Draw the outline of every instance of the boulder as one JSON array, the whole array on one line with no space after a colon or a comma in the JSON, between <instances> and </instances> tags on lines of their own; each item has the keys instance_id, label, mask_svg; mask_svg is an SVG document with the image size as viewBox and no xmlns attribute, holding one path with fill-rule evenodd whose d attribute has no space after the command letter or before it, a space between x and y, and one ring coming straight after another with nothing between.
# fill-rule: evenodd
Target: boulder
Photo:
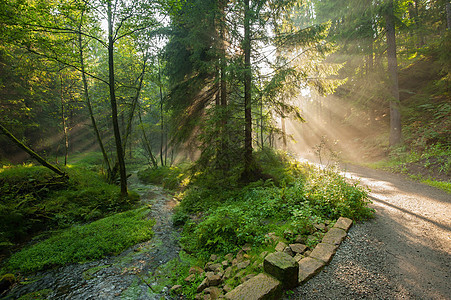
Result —
<instances>
[{"instance_id":1,"label":"boulder","mask_svg":"<svg viewBox=\"0 0 451 300\"><path fill-rule=\"evenodd\" d=\"M345 230L347 232L350 228L352 225L352 220L348 218L340 217L337 221L333 227L335 228L339 228Z\"/></svg>"},{"instance_id":2,"label":"boulder","mask_svg":"<svg viewBox=\"0 0 451 300\"><path fill-rule=\"evenodd\" d=\"M218 256L214 254L213 253L210 257L210 261L212 261L212 262L217 260L218 258Z\"/></svg>"},{"instance_id":3,"label":"boulder","mask_svg":"<svg viewBox=\"0 0 451 300\"><path fill-rule=\"evenodd\" d=\"M183 285L175 285L171 287L170 291L174 293L177 293L181 290L182 286Z\"/></svg>"},{"instance_id":4,"label":"boulder","mask_svg":"<svg viewBox=\"0 0 451 300\"><path fill-rule=\"evenodd\" d=\"M287 246L283 251L285 253L293 257L295 256L295 254L291 249L291 248Z\"/></svg>"},{"instance_id":5,"label":"boulder","mask_svg":"<svg viewBox=\"0 0 451 300\"><path fill-rule=\"evenodd\" d=\"M204 290L204 293L210 295L210 299L215 300L219 298L222 292L223 291L219 288L215 286L211 287L209 287Z\"/></svg>"},{"instance_id":6,"label":"boulder","mask_svg":"<svg viewBox=\"0 0 451 300\"><path fill-rule=\"evenodd\" d=\"M282 252L275 252L267 256L264 261L264 271L269 274L273 276L281 282L284 289L289 289L298 286L298 263L294 259L294 258Z\"/></svg>"},{"instance_id":7,"label":"boulder","mask_svg":"<svg viewBox=\"0 0 451 300\"><path fill-rule=\"evenodd\" d=\"M226 294L225 298L229 300L271 300L280 299L282 295L281 283L274 278L264 273L261 273L256 276L248 280Z\"/></svg>"}]
</instances>

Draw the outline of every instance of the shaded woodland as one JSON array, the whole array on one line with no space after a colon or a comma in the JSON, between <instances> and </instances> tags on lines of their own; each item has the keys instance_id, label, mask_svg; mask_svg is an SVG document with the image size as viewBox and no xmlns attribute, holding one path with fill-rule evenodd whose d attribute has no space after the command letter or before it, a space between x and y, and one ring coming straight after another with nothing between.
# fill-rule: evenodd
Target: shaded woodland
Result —
<instances>
[{"instance_id":1,"label":"shaded woodland","mask_svg":"<svg viewBox=\"0 0 451 300\"><path fill-rule=\"evenodd\" d=\"M304 157L326 164L342 160L367 164L409 174L414 179L451 191L451 103L450 99L451 31L451 3L447 0L321 0L155 0L151 1L93 0L0 0L0 255L3 273L18 275L118 253L136 243L151 238L153 223L146 219L151 208L140 204L136 193L129 190L128 179L136 173L143 182L161 185L181 202L174 212L174 224L183 227L181 242L184 250L196 258L177 267L181 273L213 254L236 253L245 243L264 250L266 233L274 231L292 242L301 235L309 248L315 246L325 233L315 229L318 224L333 224L341 215L361 221L372 216L366 191L356 184L348 182L331 170L320 170L297 160ZM33 237L48 238L55 231L65 231L43 246L43 253L78 233L73 224L94 224L86 232L97 232L99 226L115 226L115 221L131 232L138 232L136 238L118 242L122 247L99 243L99 249L46 262L29 243ZM185 296L192 293L196 286L183 283ZM97 248L97 240L83 243Z\"/></svg>"}]
</instances>

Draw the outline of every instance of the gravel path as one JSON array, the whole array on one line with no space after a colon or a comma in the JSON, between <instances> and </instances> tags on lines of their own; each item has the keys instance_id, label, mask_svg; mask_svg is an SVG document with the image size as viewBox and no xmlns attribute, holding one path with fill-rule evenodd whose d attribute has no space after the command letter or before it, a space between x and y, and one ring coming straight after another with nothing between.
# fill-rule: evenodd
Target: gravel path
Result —
<instances>
[{"instance_id":1,"label":"gravel path","mask_svg":"<svg viewBox=\"0 0 451 300\"><path fill-rule=\"evenodd\" d=\"M400 175L349 165L344 167L350 177L359 179L362 184L371 188L370 196L373 202L372 206L376 211L375 218L362 224L355 224L340 247L329 266L325 267L322 272L295 290L293 295L289 295L286 299L451 299L451 194L406 179Z\"/></svg>"}]
</instances>

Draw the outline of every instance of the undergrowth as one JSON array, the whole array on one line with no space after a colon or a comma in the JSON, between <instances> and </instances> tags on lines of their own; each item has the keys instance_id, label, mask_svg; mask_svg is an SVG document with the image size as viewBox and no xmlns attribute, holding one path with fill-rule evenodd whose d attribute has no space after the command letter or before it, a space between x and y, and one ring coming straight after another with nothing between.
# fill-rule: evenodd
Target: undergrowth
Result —
<instances>
[{"instance_id":1,"label":"undergrowth","mask_svg":"<svg viewBox=\"0 0 451 300\"><path fill-rule=\"evenodd\" d=\"M64 169L69 175L68 179L54 175L50 170L40 166L25 165L21 166L5 166L0 169L0 192L1 196L0 209L0 250L6 250L18 243L22 243L34 235L45 230L64 228L80 222L86 222L93 221L112 213L129 209L136 203L139 197L136 193L131 192L128 198L121 198L119 187L105 182L99 173L84 167L74 166L69 166Z\"/></svg>"},{"instance_id":2,"label":"undergrowth","mask_svg":"<svg viewBox=\"0 0 451 300\"><path fill-rule=\"evenodd\" d=\"M181 242L185 251L204 263L213 253L222 256L229 253L236 253L246 244L251 245L252 249L267 250L268 233L273 232L290 243L294 242L296 237L302 236L309 247L313 247L320 241L322 234L315 229L315 225L322 223L332 224L341 216L348 217L354 220L362 220L372 216L373 210L368 207L367 191L355 183L350 183L332 169L319 170L308 164L304 164L294 161L285 153L266 149L255 154L256 162L265 178L245 185L238 181L238 177L220 178L221 171L213 168L201 171L194 166L189 168L168 170L150 169L142 172L141 177L156 182L164 182L164 171L172 180L179 178L178 194L176 195L181 201L173 216L174 225L183 226ZM184 295L195 296L195 284L183 283L183 276L172 282L182 285ZM178 272L185 274L190 263L185 263ZM221 184L228 181L227 185ZM254 257L259 257L256 252Z\"/></svg>"}]
</instances>

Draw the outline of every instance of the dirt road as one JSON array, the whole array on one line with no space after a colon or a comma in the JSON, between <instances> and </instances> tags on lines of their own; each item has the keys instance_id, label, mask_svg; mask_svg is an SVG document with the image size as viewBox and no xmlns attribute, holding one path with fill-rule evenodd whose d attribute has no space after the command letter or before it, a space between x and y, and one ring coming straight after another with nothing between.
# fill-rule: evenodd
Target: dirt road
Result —
<instances>
[{"instance_id":1,"label":"dirt road","mask_svg":"<svg viewBox=\"0 0 451 300\"><path fill-rule=\"evenodd\" d=\"M356 224L350 231L348 237L341 246L330 265L325 268L321 273L297 289L293 295L289 295L288 299L434 299L451 299L451 194L407 179L401 175L349 165L343 165L347 175L360 180L361 184L370 188L370 197L373 202L372 206L376 211L375 218L362 224Z\"/></svg>"}]
</instances>

